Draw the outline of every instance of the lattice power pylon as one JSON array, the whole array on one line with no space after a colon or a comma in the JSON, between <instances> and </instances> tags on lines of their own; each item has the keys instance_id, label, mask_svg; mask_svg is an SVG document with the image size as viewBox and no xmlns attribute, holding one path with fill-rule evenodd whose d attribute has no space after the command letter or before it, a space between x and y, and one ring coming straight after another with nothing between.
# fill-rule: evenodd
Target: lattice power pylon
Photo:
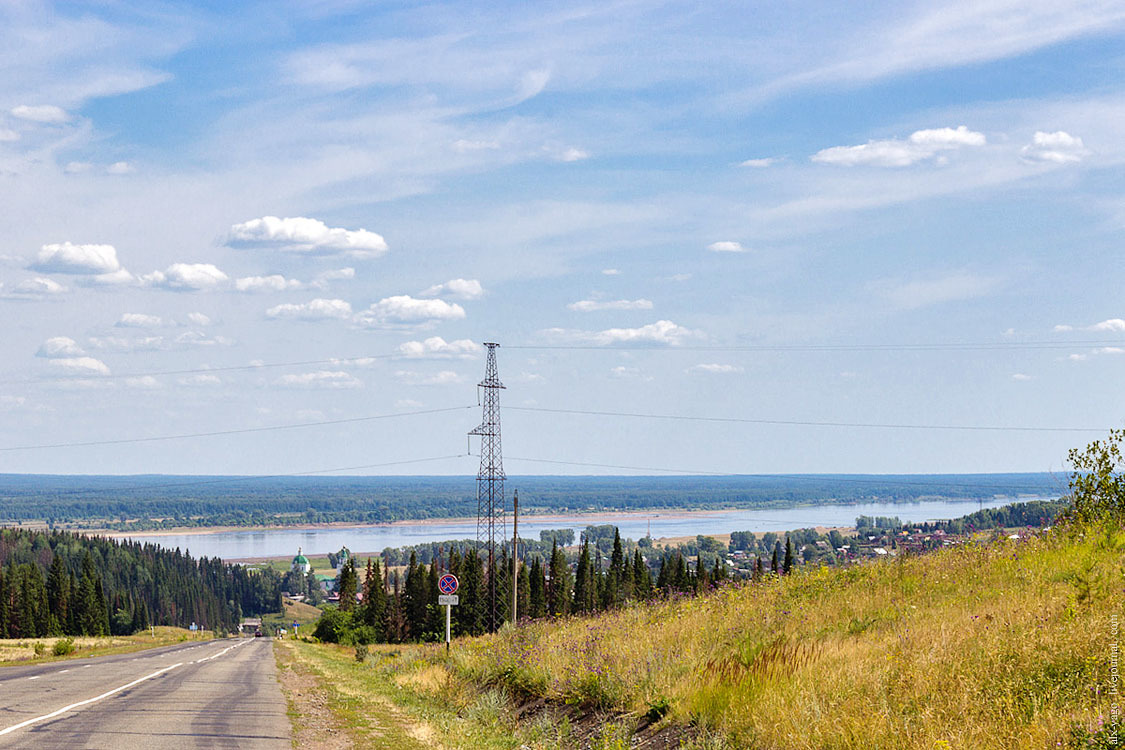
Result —
<instances>
[{"instance_id":1,"label":"lattice power pylon","mask_svg":"<svg viewBox=\"0 0 1125 750\"><path fill-rule=\"evenodd\" d=\"M503 544L506 537L504 518L505 509L504 482L506 478L503 466L501 442L500 390L506 388L499 379L495 351L499 344L486 342L487 358L485 378L477 385L485 390L482 398L483 413L482 423L468 434L480 436L480 465L477 478L478 498L477 541L485 546L487 552L488 610L489 626L492 631L498 629L501 623L502 592L498 591L498 579L500 572L497 568L496 553L497 543Z\"/></svg>"}]
</instances>

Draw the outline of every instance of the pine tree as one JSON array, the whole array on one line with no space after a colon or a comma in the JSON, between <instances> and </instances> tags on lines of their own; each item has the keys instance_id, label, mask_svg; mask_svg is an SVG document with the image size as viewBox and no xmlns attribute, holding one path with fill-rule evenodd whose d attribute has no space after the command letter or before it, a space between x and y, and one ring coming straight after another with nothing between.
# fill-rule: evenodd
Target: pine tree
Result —
<instances>
[{"instance_id":1,"label":"pine tree","mask_svg":"<svg viewBox=\"0 0 1125 750\"><path fill-rule=\"evenodd\" d=\"M518 589L517 605L518 607L518 615L517 619L523 619L529 617L530 609L530 577L528 567L521 562L518 567L517 583Z\"/></svg>"},{"instance_id":2,"label":"pine tree","mask_svg":"<svg viewBox=\"0 0 1125 750\"><path fill-rule=\"evenodd\" d=\"M783 568L783 573L787 575L791 572L794 564L794 550L791 538L787 534L786 541L786 547Z\"/></svg>"},{"instance_id":3,"label":"pine tree","mask_svg":"<svg viewBox=\"0 0 1125 750\"><path fill-rule=\"evenodd\" d=\"M70 580L61 556L55 555L52 561L47 578L47 600L50 618L48 630L51 635L61 635L65 634L70 620L68 611L70 598L69 585Z\"/></svg>"},{"instance_id":4,"label":"pine tree","mask_svg":"<svg viewBox=\"0 0 1125 750\"><path fill-rule=\"evenodd\" d=\"M0 638L9 638L9 603L10 599L9 588L9 577L5 572L4 568L0 565Z\"/></svg>"},{"instance_id":5,"label":"pine tree","mask_svg":"<svg viewBox=\"0 0 1125 750\"><path fill-rule=\"evenodd\" d=\"M771 564L771 572L775 575L781 575L781 550L780 541L776 541L774 549Z\"/></svg>"},{"instance_id":6,"label":"pine tree","mask_svg":"<svg viewBox=\"0 0 1125 750\"><path fill-rule=\"evenodd\" d=\"M387 594L378 559L369 558L366 570L363 593L363 608L361 614L363 624L375 629L377 633L376 640L385 640L385 634L383 629L387 598Z\"/></svg>"},{"instance_id":7,"label":"pine tree","mask_svg":"<svg viewBox=\"0 0 1125 750\"><path fill-rule=\"evenodd\" d=\"M420 566L417 563L416 553L412 551L407 569L404 587L404 615L406 620L407 638L417 640L421 640L428 624L428 572L424 565Z\"/></svg>"},{"instance_id":8,"label":"pine tree","mask_svg":"<svg viewBox=\"0 0 1125 750\"><path fill-rule=\"evenodd\" d=\"M460 563L461 570L459 594L461 603L453 609L457 622L457 632L461 635L480 635L484 633L487 625L487 595L485 575L482 561L476 549L470 548Z\"/></svg>"}]
</instances>

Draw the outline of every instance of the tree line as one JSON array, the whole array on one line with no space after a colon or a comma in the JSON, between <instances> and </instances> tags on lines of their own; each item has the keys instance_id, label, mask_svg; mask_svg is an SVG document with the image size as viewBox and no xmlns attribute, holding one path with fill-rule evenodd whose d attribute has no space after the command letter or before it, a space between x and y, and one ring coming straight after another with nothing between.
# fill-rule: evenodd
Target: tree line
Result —
<instances>
[{"instance_id":1,"label":"tree line","mask_svg":"<svg viewBox=\"0 0 1125 750\"><path fill-rule=\"evenodd\" d=\"M127 635L155 624L188 627L191 623L221 633L236 630L242 617L281 611L281 577L272 570L255 571L222 562L219 558L195 558L156 545L127 542L57 531L40 531L0 528L0 638L15 638L72 635Z\"/></svg>"}]
</instances>

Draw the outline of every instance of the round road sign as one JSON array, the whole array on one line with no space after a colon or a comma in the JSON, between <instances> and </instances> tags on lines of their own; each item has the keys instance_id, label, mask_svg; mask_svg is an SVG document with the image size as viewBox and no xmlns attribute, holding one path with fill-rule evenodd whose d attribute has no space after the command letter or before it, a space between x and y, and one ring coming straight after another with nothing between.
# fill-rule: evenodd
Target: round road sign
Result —
<instances>
[{"instance_id":1,"label":"round road sign","mask_svg":"<svg viewBox=\"0 0 1125 750\"><path fill-rule=\"evenodd\" d=\"M451 574L443 574L438 583L439 589L443 594L450 595L457 592L459 585L457 577Z\"/></svg>"}]
</instances>

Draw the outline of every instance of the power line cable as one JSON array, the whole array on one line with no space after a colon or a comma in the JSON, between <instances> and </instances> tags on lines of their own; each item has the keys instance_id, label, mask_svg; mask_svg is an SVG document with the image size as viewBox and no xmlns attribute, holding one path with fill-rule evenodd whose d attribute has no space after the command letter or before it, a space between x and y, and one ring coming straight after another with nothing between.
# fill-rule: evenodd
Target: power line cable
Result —
<instances>
[{"instance_id":1,"label":"power line cable","mask_svg":"<svg viewBox=\"0 0 1125 750\"><path fill-rule=\"evenodd\" d=\"M983 431L1048 432L1107 432L1110 428L1006 426L971 425L936 425L893 423L875 423L748 418L728 417L716 417L658 414L570 409L556 409L541 407L506 406L505 410L562 414L649 419L721 423L733 423L798 426L901 429L924 430Z\"/></svg>"},{"instance_id":2,"label":"power line cable","mask_svg":"<svg viewBox=\"0 0 1125 750\"><path fill-rule=\"evenodd\" d=\"M171 435L47 444L0 447L0 452L7 452L48 449L101 446L177 440L285 430L365 422L386 419L442 413L476 408L474 405L423 410L310 422L268 426Z\"/></svg>"},{"instance_id":3,"label":"power line cable","mask_svg":"<svg viewBox=\"0 0 1125 750\"><path fill-rule=\"evenodd\" d=\"M773 344L730 346L679 345L657 346L623 346L610 343L601 345L597 344L542 345L528 344L505 345L504 348L521 350L608 351L678 352L687 351L734 352L758 352L877 351L960 351L1047 350L1094 346L1121 346L1123 339L1104 340L991 342L905 343L870 344Z\"/></svg>"}]
</instances>

